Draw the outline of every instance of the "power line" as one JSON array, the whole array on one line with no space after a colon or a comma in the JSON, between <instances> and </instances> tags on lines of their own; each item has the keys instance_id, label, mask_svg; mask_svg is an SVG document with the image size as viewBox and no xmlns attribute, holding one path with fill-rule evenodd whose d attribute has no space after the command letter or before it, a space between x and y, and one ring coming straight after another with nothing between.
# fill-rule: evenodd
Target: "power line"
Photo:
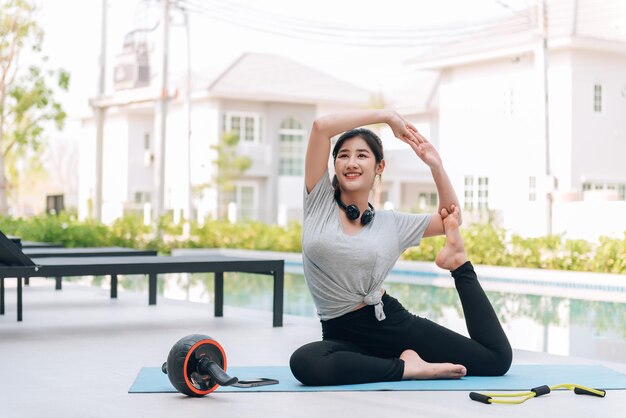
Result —
<instances>
[{"instance_id":1,"label":"power line","mask_svg":"<svg viewBox=\"0 0 626 418\"><path fill-rule=\"evenodd\" d=\"M536 32L538 17L536 4L525 1L524 7L511 6L512 0L493 0L498 4L512 13L508 16L499 18L426 27L398 27L345 24L334 24L271 12L262 9L247 6L228 0L177 0L175 4L198 16L264 33L282 37L343 46L374 48L434 48L446 45L468 41L472 39L505 37L517 34L532 33ZM567 4L555 3L549 10L550 31L567 24L573 17L573 11ZM595 19L599 21L606 19L605 13L600 12Z\"/></svg>"},{"instance_id":2,"label":"power line","mask_svg":"<svg viewBox=\"0 0 626 418\"><path fill-rule=\"evenodd\" d=\"M320 26L319 23L294 17L285 18L278 15L256 9L225 7L220 5L203 2L196 0L185 0L190 4L202 11L218 12L241 19L253 19L258 23L279 25L283 28L332 35L349 33L361 37L386 36L405 37L409 36L420 37L440 36L444 34L459 33L473 31L482 27L497 26L502 24L501 20L494 21L476 22L471 25L465 24L456 24L443 27L418 28L414 27L396 28L370 26L366 28L361 25L357 27L344 25L336 26L325 24Z\"/></svg>"},{"instance_id":3,"label":"power line","mask_svg":"<svg viewBox=\"0 0 626 418\"><path fill-rule=\"evenodd\" d=\"M353 46L374 47L400 47L431 46L456 41L475 34L483 34L487 36L500 36L520 32L528 31L531 27L527 16L516 16L506 19L493 20L478 22L471 25L433 27L429 28L375 28L363 29L363 27L334 26L326 24L321 25L317 22L295 18L290 18L286 22L285 17L256 9L244 8L240 6L215 0L211 2L192 0L181 0L188 10L201 16L258 31L275 35L321 42Z\"/></svg>"},{"instance_id":4,"label":"power line","mask_svg":"<svg viewBox=\"0 0 626 418\"><path fill-rule=\"evenodd\" d=\"M212 0L208 3L201 0L184 0L194 2L198 5L205 6L212 3L215 6L219 7L224 11L230 11L237 14L237 16L244 15L253 16L262 21L266 21L270 20L276 23L290 25L297 28L308 28L316 30L327 30L333 32L344 32L346 31L368 35L374 32L378 35L386 33L404 36L409 35L416 34L420 36L430 33L434 33L438 35L442 32L446 33L471 26L478 26L482 24L493 24L494 20L490 20L479 22L473 22L469 24L466 22L458 22L441 26L422 27L410 26L399 27L396 25L392 26L360 25L349 25L345 23L337 24L333 25L328 23L306 19L296 16L288 16L238 4L227 0Z\"/></svg>"},{"instance_id":5,"label":"power line","mask_svg":"<svg viewBox=\"0 0 626 418\"><path fill-rule=\"evenodd\" d=\"M528 13L529 7L526 7L525 11L520 10L516 9L508 3L504 1L500 0L494 0L495 3L504 8L510 11L514 14L523 15L530 18L530 14Z\"/></svg>"}]
</instances>

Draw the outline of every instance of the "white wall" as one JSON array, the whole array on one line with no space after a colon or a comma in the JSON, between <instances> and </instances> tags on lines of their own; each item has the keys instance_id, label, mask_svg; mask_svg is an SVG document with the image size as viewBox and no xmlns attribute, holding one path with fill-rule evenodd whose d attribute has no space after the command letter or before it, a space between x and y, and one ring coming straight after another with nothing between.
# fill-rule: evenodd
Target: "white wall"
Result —
<instances>
[{"instance_id":1,"label":"white wall","mask_svg":"<svg viewBox=\"0 0 626 418\"><path fill-rule=\"evenodd\" d=\"M102 220L105 223L109 223L123 215L124 203L126 202L128 194L128 158L129 124L127 115L123 114L108 114L104 128L103 159L103 180L102 191L103 195ZM94 156L92 162L96 161Z\"/></svg>"},{"instance_id":2,"label":"white wall","mask_svg":"<svg viewBox=\"0 0 626 418\"><path fill-rule=\"evenodd\" d=\"M213 145L217 144L220 134L219 105L216 101L204 100L198 102L194 102L191 112L191 176L193 185L205 185L210 183L214 179L216 172L216 168L213 162L217 156L215 151L210 148ZM201 219L211 215L214 219L217 215L217 195L214 189L206 191L201 200L196 202L197 206L197 217Z\"/></svg>"},{"instance_id":3,"label":"white wall","mask_svg":"<svg viewBox=\"0 0 626 418\"><path fill-rule=\"evenodd\" d=\"M626 86L626 56L619 56L598 51L575 51L572 56L573 74L573 124L572 135L573 149L572 174L573 184L578 187L584 181L617 181L626 182L626 165L624 161L626 154L626 94L624 90ZM605 98L603 114L593 113L593 87L596 83L602 85Z\"/></svg>"},{"instance_id":4,"label":"white wall","mask_svg":"<svg viewBox=\"0 0 626 418\"><path fill-rule=\"evenodd\" d=\"M177 103L172 103L169 108L167 124L167 128L165 170L165 192L164 207L179 212L186 209L188 205L189 188L188 159L189 142L187 126L187 117L186 113L181 105Z\"/></svg>"},{"instance_id":5,"label":"white wall","mask_svg":"<svg viewBox=\"0 0 626 418\"><path fill-rule=\"evenodd\" d=\"M536 176L538 180L537 198L541 200L546 194L541 192L543 174L545 170L544 143L538 111L539 96L535 87L537 75L530 59L515 62L505 60L450 70L439 90L440 153L462 205L464 200L464 179L466 175L489 177L489 208L501 214L504 225L515 230L535 230L538 226L545 231L545 217L529 217L527 211L538 205L528 201L529 176ZM519 212L526 213L526 216L518 216Z\"/></svg>"},{"instance_id":6,"label":"white wall","mask_svg":"<svg viewBox=\"0 0 626 418\"><path fill-rule=\"evenodd\" d=\"M273 145L272 162L274 168L273 173L275 181L271 182L269 191L274 197L268 201L269 205L267 209L269 215L266 219L270 222L284 221L278 217L283 216L283 212L287 221L294 220L302 221L304 176L279 176L279 133L281 125L287 118L294 118L301 124L304 131L303 151L306 152L311 127L318 113L314 105L298 105L283 103L270 103L268 107L268 131L269 139ZM304 165L301 170L304 172Z\"/></svg>"},{"instance_id":7,"label":"white wall","mask_svg":"<svg viewBox=\"0 0 626 418\"><path fill-rule=\"evenodd\" d=\"M93 119L83 121L81 132L81 141L79 141L78 182L78 200L77 204L79 219L85 219L93 215L93 209L92 205L95 194L95 148L96 132Z\"/></svg>"},{"instance_id":8,"label":"white wall","mask_svg":"<svg viewBox=\"0 0 626 418\"><path fill-rule=\"evenodd\" d=\"M596 241L599 236L608 236L616 238L623 238L626 231L626 223L624 220L624 214L626 214L626 201L577 201L575 202L555 202L554 207L554 213L558 215L553 218L553 229L554 233L561 233L565 234L566 238L575 239L584 239L590 241Z\"/></svg>"},{"instance_id":9,"label":"white wall","mask_svg":"<svg viewBox=\"0 0 626 418\"><path fill-rule=\"evenodd\" d=\"M128 193L128 123L126 115L110 111L106 116L106 121L104 129L103 158L103 205L102 216L104 222L110 222L123 214L123 204L126 200ZM81 133L82 139L79 146L79 196L78 203L79 217L83 219L94 215L93 210L96 177L95 168L96 154L95 150L96 134L93 118L84 121Z\"/></svg>"},{"instance_id":10,"label":"white wall","mask_svg":"<svg viewBox=\"0 0 626 418\"><path fill-rule=\"evenodd\" d=\"M439 95L440 152L460 199L463 200L464 174L489 176L490 188L489 208L494 210L505 228L527 235L544 235L546 230L547 208L545 196L550 187L545 176L545 141L541 92L538 87L542 72L534 66L532 54L521 56L517 61L501 60L449 69L443 75ZM551 170L558 180L559 192L580 191L582 181L626 183L626 167L623 162L626 151L626 93L622 94L626 86L626 58L599 52L561 50L550 52L548 73ZM605 208L608 220L601 222L595 220L600 209L587 202L557 202L554 207L553 226L554 233L567 232L570 236L591 238L626 229L626 223L616 216L622 203L611 202ZM593 114L593 86L596 82L602 84L605 98L603 115ZM529 175L537 177L536 202L528 201ZM591 225L582 219L592 220Z\"/></svg>"},{"instance_id":11,"label":"white wall","mask_svg":"<svg viewBox=\"0 0 626 418\"><path fill-rule=\"evenodd\" d=\"M128 119L128 135L129 139L128 144L128 193L127 197L128 201L132 203L135 198L135 192L152 192L153 185L152 166L150 155L154 155L152 148L154 144L154 117L151 112L142 114L129 114ZM146 152L144 148L144 138L146 134L149 139L151 148Z\"/></svg>"},{"instance_id":12,"label":"white wall","mask_svg":"<svg viewBox=\"0 0 626 418\"><path fill-rule=\"evenodd\" d=\"M572 112L574 103L572 92L573 85L571 51L551 51L548 58L549 66L548 76L549 100L549 127L550 159L551 171L558 181L560 191L569 191L577 186L572 183L572 128L575 117Z\"/></svg>"},{"instance_id":13,"label":"white wall","mask_svg":"<svg viewBox=\"0 0 626 418\"><path fill-rule=\"evenodd\" d=\"M278 198L277 212L283 210L287 211L287 217L286 221L293 220L302 221L304 178L297 176L280 176L278 179L277 186L279 191ZM278 220L274 220L275 223Z\"/></svg>"},{"instance_id":14,"label":"white wall","mask_svg":"<svg viewBox=\"0 0 626 418\"><path fill-rule=\"evenodd\" d=\"M218 107L216 103L208 101L196 103L192 109L191 129L192 151L192 180L194 184L206 183L210 181L215 172L214 165L210 163L215 157L215 152L211 150L210 146L217 143L219 135Z\"/></svg>"}]
</instances>

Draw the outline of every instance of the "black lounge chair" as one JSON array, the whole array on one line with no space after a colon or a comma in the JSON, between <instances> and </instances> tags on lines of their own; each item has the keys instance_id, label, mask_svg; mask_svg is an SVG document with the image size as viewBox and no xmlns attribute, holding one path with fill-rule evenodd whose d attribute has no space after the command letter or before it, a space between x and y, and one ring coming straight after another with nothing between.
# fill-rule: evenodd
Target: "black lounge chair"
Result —
<instances>
[{"instance_id":1,"label":"black lounge chair","mask_svg":"<svg viewBox=\"0 0 626 418\"><path fill-rule=\"evenodd\" d=\"M31 241L21 241L21 248L26 249L38 249L63 248L63 245L59 243L36 242Z\"/></svg>"},{"instance_id":2,"label":"black lounge chair","mask_svg":"<svg viewBox=\"0 0 626 418\"><path fill-rule=\"evenodd\" d=\"M274 279L273 290L273 326L282 327L284 283L284 260L251 259L218 255L204 256L170 256L96 257L68 257L30 258L13 242L0 232L0 315L4 314L4 278L17 278L17 320L22 322L22 279L32 277L56 277L94 275L111 275L111 298L117 298L117 274L147 274L149 279L148 301L149 305L155 305L157 300L157 275L167 273L215 273L215 317L223 317L223 281L225 272L242 272L272 275Z\"/></svg>"},{"instance_id":3,"label":"black lounge chair","mask_svg":"<svg viewBox=\"0 0 626 418\"><path fill-rule=\"evenodd\" d=\"M119 247L87 247L65 248L47 248L40 247L36 248L22 248L22 252L30 258L70 257L87 257L118 256L156 256L158 251L152 250L142 250Z\"/></svg>"},{"instance_id":4,"label":"black lounge chair","mask_svg":"<svg viewBox=\"0 0 626 418\"><path fill-rule=\"evenodd\" d=\"M12 236L7 236L7 237L22 249L31 248L61 248L64 246L59 243L37 242L29 241L22 241L20 237Z\"/></svg>"},{"instance_id":5,"label":"black lounge chair","mask_svg":"<svg viewBox=\"0 0 626 418\"><path fill-rule=\"evenodd\" d=\"M121 247L94 247L68 248L42 247L23 247L21 251L31 259L39 258L62 257L115 257L138 256L156 256L158 251L150 250L140 250ZM55 290L61 290L62 286L62 277L56 277ZM29 285L29 279L25 278L25 285Z\"/></svg>"},{"instance_id":6,"label":"black lounge chair","mask_svg":"<svg viewBox=\"0 0 626 418\"><path fill-rule=\"evenodd\" d=\"M120 256L157 255L157 252L153 250L139 250L120 247L116 247L64 248L61 244L40 242L22 241L20 237L12 236L6 236L15 244L30 258L59 257L112 256ZM62 286L62 277L56 277L56 289L60 290ZM29 278L27 277L24 282L25 285L29 285Z\"/></svg>"}]
</instances>

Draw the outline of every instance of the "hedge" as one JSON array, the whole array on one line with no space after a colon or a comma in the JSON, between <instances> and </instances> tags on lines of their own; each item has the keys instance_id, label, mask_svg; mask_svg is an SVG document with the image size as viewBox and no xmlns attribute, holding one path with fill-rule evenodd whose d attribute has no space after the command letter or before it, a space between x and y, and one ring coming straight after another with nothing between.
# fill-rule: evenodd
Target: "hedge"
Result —
<instances>
[{"instance_id":1,"label":"hedge","mask_svg":"<svg viewBox=\"0 0 626 418\"><path fill-rule=\"evenodd\" d=\"M67 247L106 246L120 246L142 249L156 249L161 253L170 253L173 248L232 248L289 252L301 252L301 224L294 222L285 227L257 222L244 222L233 224L226 221L208 220L201 225L196 223L191 225L188 237L184 237L182 226L174 224L170 217L164 217L159 221L160 234L156 234L153 228L143 225L141 217L125 217L108 226L93 220L78 220L75 214L63 213L59 215L45 215L22 218L0 217L0 229L7 235L20 236L23 240L61 243ZM475 264L503 266L626 274L626 231L622 238L601 237L597 243L567 239L560 235L530 238L513 234L489 224L474 224L461 228L466 250ZM434 261L436 254L444 244L445 238L441 236L422 239L420 246L408 249L401 258L407 260Z\"/></svg>"}]
</instances>

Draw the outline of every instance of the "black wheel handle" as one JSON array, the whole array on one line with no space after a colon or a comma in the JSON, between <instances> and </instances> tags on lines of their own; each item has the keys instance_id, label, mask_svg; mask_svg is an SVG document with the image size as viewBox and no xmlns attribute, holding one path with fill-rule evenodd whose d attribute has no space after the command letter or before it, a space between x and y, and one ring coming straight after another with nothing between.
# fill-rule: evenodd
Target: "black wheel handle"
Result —
<instances>
[{"instance_id":1,"label":"black wheel handle","mask_svg":"<svg viewBox=\"0 0 626 418\"><path fill-rule=\"evenodd\" d=\"M198 363L198 371L202 374L207 374L211 376L215 381L215 382L221 386L229 386L234 384L238 382L238 378L229 376L217 363L208 359L205 357L200 359Z\"/></svg>"}]
</instances>

